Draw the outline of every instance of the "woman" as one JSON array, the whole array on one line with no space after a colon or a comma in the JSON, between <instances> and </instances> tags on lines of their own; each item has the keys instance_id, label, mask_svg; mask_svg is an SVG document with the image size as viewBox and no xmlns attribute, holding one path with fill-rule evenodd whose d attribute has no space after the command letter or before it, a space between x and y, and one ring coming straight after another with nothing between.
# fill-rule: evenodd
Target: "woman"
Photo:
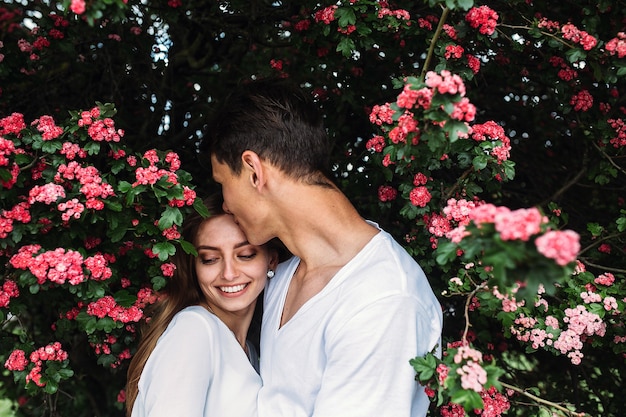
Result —
<instances>
[{"instance_id":1,"label":"woman","mask_svg":"<svg viewBox=\"0 0 626 417\"><path fill-rule=\"evenodd\" d=\"M127 415L134 417L209 416L250 417L256 415L256 399L261 380L249 358L256 359L256 354L246 339L257 300L278 261L278 253L266 246L251 245L231 215L223 212L221 198L206 203L212 216L206 218L196 215L190 216L183 225L183 238L193 243L197 251L197 256L188 255L179 249L175 257L176 270L165 291L166 297L158 303L156 312L149 321L148 327L130 364L127 385Z\"/></svg>"}]
</instances>

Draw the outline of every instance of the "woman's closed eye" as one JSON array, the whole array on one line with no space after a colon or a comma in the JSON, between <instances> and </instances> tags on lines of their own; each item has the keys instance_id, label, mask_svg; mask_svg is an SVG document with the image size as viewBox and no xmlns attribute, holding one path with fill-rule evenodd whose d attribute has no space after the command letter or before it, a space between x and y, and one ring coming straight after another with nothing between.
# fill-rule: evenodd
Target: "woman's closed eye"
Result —
<instances>
[{"instance_id":1,"label":"woman's closed eye","mask_svg":"<svg viewBox=\"0 0 626 417\"><path fill-rule=\"evenodd\" d=\"M219 260L218 259L217 257L205 257L207 258L202 257L201 259L200 257L200 262L204 265L210 265L215 263Z\"/></svg>"},{"instance_id":2,"label":"woman's closed eye","mask_svg":"<svg viewBox=\"0 0 626 417\"><path fill-rule=\"evenodd\" d=\"M244 260L250 260L254 259L257 255L256 251L251 253L243 253L237 256L240 258Z\"/></svg>"}]
</instances>

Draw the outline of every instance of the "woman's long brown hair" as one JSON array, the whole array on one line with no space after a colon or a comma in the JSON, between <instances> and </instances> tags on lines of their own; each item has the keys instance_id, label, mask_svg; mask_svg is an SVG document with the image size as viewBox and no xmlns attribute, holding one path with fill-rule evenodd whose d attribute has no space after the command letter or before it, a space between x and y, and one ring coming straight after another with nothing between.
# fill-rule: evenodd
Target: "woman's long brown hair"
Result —
<instances>
[{"instance_id":1,"label":"woman's long brown hair","mask_svg":"<svg viewBox=\"0 0 626 417\"><path fill-rule=\"evenodd\" d=\"M148 359L155 347L159 338L177 313L188 306L197 305L204 301L204 296L199 286L195 270L195 256L184 252L179 246L172 260L176 266L176 270L166 286L160 299L146 315L149 319L144 322L141 331L141 339L136 352L131 360L127 374L126 397L126 413L129 417L138 394L138 382ZM207 219L195 212L185 219L181 232L182 238L195 245L198 231L201 224ZM221 197L216 195L204 201L212 216L224 214Z\"/></svg>"}]
</instances>

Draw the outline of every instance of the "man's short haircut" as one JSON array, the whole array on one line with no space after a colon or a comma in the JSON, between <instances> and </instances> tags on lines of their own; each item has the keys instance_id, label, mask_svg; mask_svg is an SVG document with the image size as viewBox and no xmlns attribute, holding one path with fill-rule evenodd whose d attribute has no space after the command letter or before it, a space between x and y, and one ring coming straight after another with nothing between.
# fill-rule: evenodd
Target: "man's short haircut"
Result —
<instances>
[{"instance_id":1,"label":"man's short haircut","mask_svg":"<svg viewBox=\"0 0 626 417\"><path fill-rule=\"evenodd\" d=\"M247 150L251 150L293 178L309 181L318 182L321 174L326 175L328 171L331 146L320 112L310 96L301 89L282 81L254 81L241 87L228 96L214 118L214 122L208 133L211 152L220 163L226 163L235 174L240 174L242 169L241 154Z\"/></svg>"}]
</instances>

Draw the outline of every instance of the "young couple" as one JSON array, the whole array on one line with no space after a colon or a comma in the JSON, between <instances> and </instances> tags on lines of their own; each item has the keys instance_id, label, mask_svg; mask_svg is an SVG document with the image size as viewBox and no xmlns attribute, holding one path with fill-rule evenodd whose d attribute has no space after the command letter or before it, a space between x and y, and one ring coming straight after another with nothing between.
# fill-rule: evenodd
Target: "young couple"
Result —
<instances>
[{"instance_id":1,"label":"young couple","mask_svg":"<svg viewBox=\"0 0 626 417\"><path fill-rule=\"evenodd\" d=\"M210 218L189 217L184 228L184 237L195 244L199 256L179 260L166 297L130 365L127 392L127 413L133 417L180 416L276 417L341 416L413 417L426 415L429 401L416 379L408 359L430 352L441 341L442 311L421 268L390 235L363 217L326 175L331 147L320 115L311 101L302 91L279 84L258 82L231 96L222 108L211 131L211 160L214 180L222 185L223 211L213 208ZM265 289L260 351L260 377L251 363L256 357L246 339L257 297ZM294 256L278 265L277 252L267 244L277 237Z\"/></svg>"}]
</instances>

